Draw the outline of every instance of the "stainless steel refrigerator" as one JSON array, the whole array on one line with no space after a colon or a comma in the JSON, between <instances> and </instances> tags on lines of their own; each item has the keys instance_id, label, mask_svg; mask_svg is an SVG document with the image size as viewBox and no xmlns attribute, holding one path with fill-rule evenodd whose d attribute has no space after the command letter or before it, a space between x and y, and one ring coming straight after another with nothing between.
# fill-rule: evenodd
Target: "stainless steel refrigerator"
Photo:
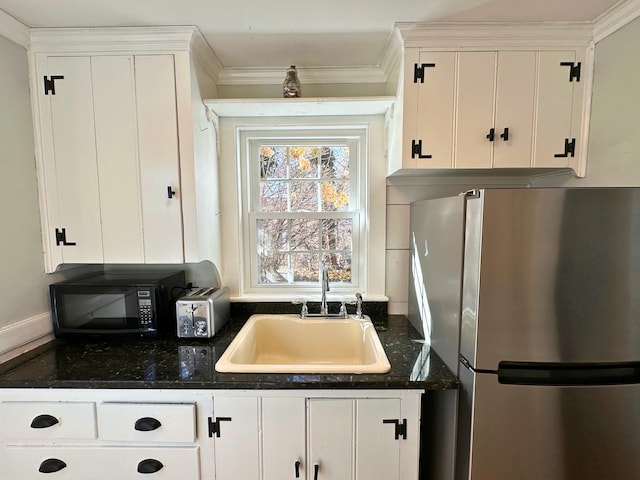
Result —
<instances>
[{"instance_id":1,"label":"stainless steel refrigerator","mask_svg":"<svg viewBox=\"0 0 640 480\"><path fill-rule=\"evenodd\" d=\"M483 189L453 197L416 202L411 205L411 269L410 320L431 342L433 348L461 378L454 438L456 480L623 480L640 479L640 188Z\"/></svg>"}]
</instances>

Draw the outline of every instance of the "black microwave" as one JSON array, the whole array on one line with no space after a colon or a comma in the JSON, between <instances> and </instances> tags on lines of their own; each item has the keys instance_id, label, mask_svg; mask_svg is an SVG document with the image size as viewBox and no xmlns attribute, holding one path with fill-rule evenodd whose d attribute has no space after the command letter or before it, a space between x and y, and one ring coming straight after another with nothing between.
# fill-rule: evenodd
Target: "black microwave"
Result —
<instances>
[{"instance_id":1,"label":"black microwave","mask_svg":"<svg viewBox=\"0 0 640 480\"><path fill-rule=\"evenodd\" d=\"M107 272L82 278L58 282L50 285L50 293L53 325L55 336L110 336L108 335L155 337L166 334L175 333L175 299L185 288L185 271L151 271L147 272Z\"/></svg>"}]
</instances>

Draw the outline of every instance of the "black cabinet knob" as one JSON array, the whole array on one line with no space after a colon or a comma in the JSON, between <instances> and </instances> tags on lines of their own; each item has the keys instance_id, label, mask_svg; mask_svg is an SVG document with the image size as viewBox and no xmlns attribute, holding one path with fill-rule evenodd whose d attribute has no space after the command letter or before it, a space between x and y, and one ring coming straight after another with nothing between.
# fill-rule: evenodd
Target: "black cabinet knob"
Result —
<instances>
[{"instance_id":1,"label":"black cabinet knob","mask_svg":"<svg viewBox=\"0 0 640 480\"><path fill-rule=\"evenodd\" d=\"M43 414L38 416L33 419L30 425L31 428L38 429L48 428L54 425L59 423L59 421L56 417L47 414Z\"/></svg>"},{"instance_id":2,"label":"black cabinet knob","mask_svg":"<svg viewBox=\"0 0 640 480\"><path fill-rule=\"evenodd\" d=\"M150 474L155 473L161 470L164 466L160 461L153 459L146 459L141 461L140 461L137 467L137 472L143 474Z\"/></svg>"},{"instance_id":3,"label":"black cabinet knob","mask_svg":"<svg viewBox=\"0 0 640 480\"><path fill-rule=\"evenodd\" d=\"M162 425L160 421L152 417L144 417L137 420L134 427L136 431L152 431L158 429Z\"/></svg>"},{"instance_id":4,"label":"black cabinet knob","mask_svg":"<svg viewBox=\"0 0 640 480\"><path fill-rule=\"evenodd\" d=\"M39 470L40 473L54 473L59 471L63 469L67 466L66 463L59 459L53 458L44 460L40 465Z\"/></svg>"}]
</instances>

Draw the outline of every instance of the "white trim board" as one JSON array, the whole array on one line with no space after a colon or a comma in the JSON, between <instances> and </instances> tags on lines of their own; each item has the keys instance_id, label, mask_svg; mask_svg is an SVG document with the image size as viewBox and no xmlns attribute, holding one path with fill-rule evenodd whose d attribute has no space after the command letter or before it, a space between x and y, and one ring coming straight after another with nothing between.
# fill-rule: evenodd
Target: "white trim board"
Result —
<instances>
[{"instance_id":1,"label":"white trim board","mask_svg":"<svg viewBox=\"0 0 640 480\"><path fill-rule=\"evenodd\" d=\"M4 327L0 329L0 359L6 354L26 345L52 335L52 326L51 315L48 311L47 312L22 320Z\"/></svg>"},{"instance_id":2,"label":"white trim board","mask_svg":"<svg viewBox=\"0 0 640 480\"><path fill-rule=\"evenodd\" d=\"M25 25L0 9L0 35L23 47L28 48L30 43L30 29Z\"/></svg>"}]
</instances>

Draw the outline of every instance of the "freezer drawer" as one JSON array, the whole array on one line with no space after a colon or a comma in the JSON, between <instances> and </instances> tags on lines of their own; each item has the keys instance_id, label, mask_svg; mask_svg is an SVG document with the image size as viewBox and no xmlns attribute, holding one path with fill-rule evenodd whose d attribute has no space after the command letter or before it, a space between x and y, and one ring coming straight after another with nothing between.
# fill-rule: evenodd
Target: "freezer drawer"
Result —
<instances>
[{"instance_id":1,"label":"freezer drawer","mask_svg":"<svg viewBox=\"0 0 640 480\"><path fill-rule=\"evenodd\" d=\"M478 374L461 367L462 390L461 395L457 480L575 480L599 480L606 478L621 480L637 480L640 475L640 384L606 386L552 386L506 385L498 383L497 375L488 373Z\"/></svg>"}]
</instances>

